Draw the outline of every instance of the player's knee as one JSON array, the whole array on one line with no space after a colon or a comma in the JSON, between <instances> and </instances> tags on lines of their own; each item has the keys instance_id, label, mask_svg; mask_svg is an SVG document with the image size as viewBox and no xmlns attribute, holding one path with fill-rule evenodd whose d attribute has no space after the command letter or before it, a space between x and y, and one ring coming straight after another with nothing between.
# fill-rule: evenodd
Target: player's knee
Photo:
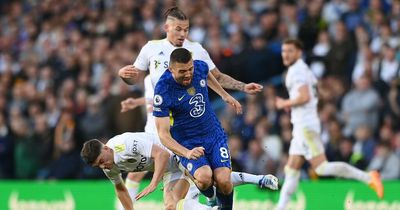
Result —
<instances>
[{"instance_id":1,"label":"player's knee","mask_svg":"<svg viewBox=\"0 0 400 210\"><path fill-rule=\"evenodd\" d=\"M196 184L199 189L204 190L206 189L213 184L212 172L211 169L205 168L201 169L199 169L195 174L195 178L197 182Z\"/></svg>"},{"instance_id":2,"label":"player's knee","mask_svg":"<svg viewBox=\"0 0 400 210\"><path fill-rule=\"evenodd\" d=\"M218 190L223 194L227 195L231 193L233 189L233 187L232 183L228 180L222 180L224 181L217 182Z\"/></svg>"},{"instance_id":3,"label":"player's knee","mask_svg":"<svg viewBox=\"0 0 400 210\"><path fill-rule=\"evenodd\" d=\"M176 210L176 206L173 204L166 204L165 207L166 210Z\"/></svg>"},{"instance_id":4,"label":"player's knee","mask_svg":"<svg viewBox=\"0 0 400 210\"><path fill-rule=\"evenodd\" d=\"M212 177L210 176L208 177L198 177L200 178L196 179L197 183L196 183L199 189L204 190L211 186L212 184Z\"/></svg>"}]
</instances>

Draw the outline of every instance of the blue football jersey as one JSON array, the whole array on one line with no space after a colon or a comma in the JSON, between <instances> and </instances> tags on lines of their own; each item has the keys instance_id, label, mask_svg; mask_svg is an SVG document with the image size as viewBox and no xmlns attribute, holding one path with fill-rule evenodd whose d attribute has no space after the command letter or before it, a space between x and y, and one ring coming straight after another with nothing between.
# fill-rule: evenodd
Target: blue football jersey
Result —
<instances>
[{"instance_id":1,"label":"blue football jersey","mask_svg":"<svg viewBox=\"0 0 400 210\"><path fill-rule=\"evenodd\" d=\"M208 95L207 78L208 72L208 67L205 62L198 60L194 60L194 71L191 85L185 86L181 85L175 81L170 71L165 71L156 85L153 106L154 104L153 115L156 117L170 117L171 129L171 136L175 139L182 145L187 146L199 143L204 139L211 135L225 135L225 134L220 123L211 107Z\"/></svg>"}]
</instances>

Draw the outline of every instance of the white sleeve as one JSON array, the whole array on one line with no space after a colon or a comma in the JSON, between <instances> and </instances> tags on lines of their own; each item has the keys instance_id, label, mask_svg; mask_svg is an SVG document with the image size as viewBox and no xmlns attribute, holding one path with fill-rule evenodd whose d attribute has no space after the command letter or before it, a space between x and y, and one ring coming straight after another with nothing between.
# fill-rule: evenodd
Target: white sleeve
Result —
<instances>
[{"instance_id":1,"label":"white sleeve","mask_svg":"<svg viewBox=\"0 0 400 210\"><path fill-rule=\"evenodd\" d=\"M152 101L154 94L154 90L151 79L150 75L147 75L144 80L144 86L145 90L144 97L147 99L145 100L150 99L152 100L150 101Z\"/></svg>"},{"instance_id":2,"label":"white sleeve","mask_svg":"<svg viewBox=\"0 0 400 210\"><path fill-rule=\"evenodd\" d=\"M105 174L114 185L118 184L123 182L123 180L119 169L114 165L112 169L108 170L110 169L103 169L103 171Z\"/></svg>"},{"instance_id":3,"label":"white sleeve","mask_svg":"<svg viewBox=\"0 0 400 210\"><path fill-rule=\"evenodd\" d=\"M207 51L199 44L198 44L200 49L199 52L200 53L199 60L201 60L207 63L209 70L209 71L215 69L216 67L216 66L211 59Z\"/></svg>"},{"instance_id":4,"label":"white sleeve","mask_svg":"<svg viewBox=\"0 0 400 210\"><path fill-rule=\"evenodd\" d=\"M148 55L150 51L149 51L151 47L150 46L149 41L147 44L143 46L139 53L139 54L136 59L133 65L135 67L139 69L139 70L146 71L149 69L149 63L150 65L149 59L149 55Z\"/></svg>"},{"instance_id":5,"label":"white sleeve","mask_svg":"<svg viewBox=\"0 0 400 210\"><path fill-rule=\"evenodd\" d=\"M294 73L290 75L290 86L295 89L297 89L301 87L302 85L310 83L309 82L307 78L307 74L301 71L297 71L295 72L291 72Z\"/></svg>"}]
</instances>

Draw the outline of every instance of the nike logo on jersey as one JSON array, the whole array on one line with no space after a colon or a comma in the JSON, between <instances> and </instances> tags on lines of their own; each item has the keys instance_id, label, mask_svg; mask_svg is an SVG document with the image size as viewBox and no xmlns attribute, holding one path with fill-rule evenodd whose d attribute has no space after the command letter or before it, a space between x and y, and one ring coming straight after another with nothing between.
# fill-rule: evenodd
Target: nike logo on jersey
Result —
<instances>
[{"instance_id":1,"label":"nike logo on jersey","mask_svg":"<svg viewBox=\"0 0 400 210\"><path fill-rule=\"evenodd\" d=\"M179 98L178 97L178 101L180 101L186 96L184 95Z\"/></svg>"},{"instance_id":2,"label":"nike logo on jersey","mask_svg":"<svg viewBox=\"0 0 400 210\"><path fill-rule=\"evenodd\" d=\"M230 160L221 160L221 164L222 163L229 161Z\"/></svg>"},{"instance_id":3,"label":"nike logo on jersey","mask_svg":"<svg viewBox=\"0 0 400 210\"><path fill-rule=\"evenodd\" d=\"M162 50L158 55L160 55L164 56L164 54Z\"/></svg>"}]
</instances>

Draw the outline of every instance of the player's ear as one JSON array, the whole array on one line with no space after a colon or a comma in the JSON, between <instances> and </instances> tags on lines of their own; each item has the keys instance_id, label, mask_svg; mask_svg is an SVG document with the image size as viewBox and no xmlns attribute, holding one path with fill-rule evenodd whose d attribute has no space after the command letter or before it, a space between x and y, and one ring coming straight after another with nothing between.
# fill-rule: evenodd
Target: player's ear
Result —
<instances>
[{"instance_id":1,"label":"player's ear","mask_svg":"<svg viewBox=\"0 0 400 210\"><path fill-rule=\"evenodd\" d=\"M164 31L167 32L168 32L168 30L169 26L166 22L163 26Z\"/></svg>"}]
</instances>

